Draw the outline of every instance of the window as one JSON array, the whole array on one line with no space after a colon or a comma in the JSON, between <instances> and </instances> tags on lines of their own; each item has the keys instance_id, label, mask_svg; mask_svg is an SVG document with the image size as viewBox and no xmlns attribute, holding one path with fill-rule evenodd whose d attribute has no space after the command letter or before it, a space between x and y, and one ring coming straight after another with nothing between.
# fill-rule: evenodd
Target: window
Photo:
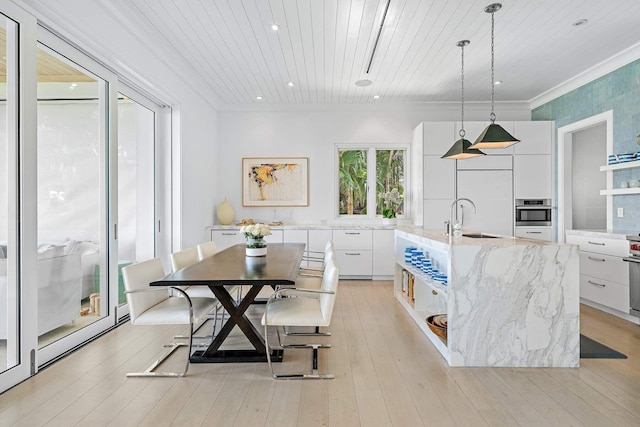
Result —
<instances>
[{"instance_id":1,"label":"window","mask_svg":"<svg viewBox=\"0 0 640 427\"><path fill-rule=\"evenodd\" d=\"M337 208L338 216L342 218L351 217L373 219L394 214L400 218L407 218L408 207L405 201L408 200L408 188L407 184L408 168L408 146L402 145L379 144L374 145L337 145L337 165L338 193ZM385 202L386 193L394 193L388 195Z\"/></svg>"}]
</instances>

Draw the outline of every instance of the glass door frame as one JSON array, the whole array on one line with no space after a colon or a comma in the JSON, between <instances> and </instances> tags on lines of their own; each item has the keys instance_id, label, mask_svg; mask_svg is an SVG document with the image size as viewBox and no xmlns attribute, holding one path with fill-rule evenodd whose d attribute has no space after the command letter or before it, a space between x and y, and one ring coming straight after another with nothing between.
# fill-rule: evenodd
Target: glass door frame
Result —
<instances>
[{"instance_id":1,"label":"glass door frame","mask_svg":"<svg viewBox=\"0 0 640 427\"><path fill-rule=\"evenodd\" d=\"M101 202L100 223L100 265L107 268L100 268L100 283L108 287L108 302L101 302L105 315L98 320L71 334L37 350L37 363L38 367L55 360L67 352L81 345L116 324L115 316L118 297L118 279L117 262L109 262L118 259L116 238L117 218L117 191L110 191L117 188L117 75L44 28L39 26L37 34L38 48L69 62L80 66L101 79L99 88L100 96L99 108L100 114L100 198ZM38 319L36 311L34 318Z\"/></svg>"},{"instance_id":2,"label":"glass door frame","mask_svg":"<svg viewBox=\"0 0 640 427\"><path fill-rule=\"evenodd\" d=\"M154 234L154 254L157 258L159 253L170 253L169 245L165 251L161 249L168 241L170 246L170 227L165 228L164 224L170 225L168 213L170 213L170 198L165 197L162 188L171 188L163 177L171 177L170 146L170 138L171 108L166 105L160 105L129 85L120 81L118 92L151 111L154 113ZM129 313L129 307L126 303L117 308L117 321L123 320ZM168 158L169 164L164 160Z\"/></svg>"},{"instance_id":3,"label":"glass door frame","mask_svg":"<svg viewBox=\"0 0 640 427\"><path fill-rule=\"evenodd\" d=\"M32 316L37 310L37 287L25 284L35 283L36 260L31 254L36 252L36 232L33 226L36 216L36 179L32 174L35 168L37 128L36 107L36 19L22 9L6 1L2 6L1 13L17 23L7 30L7 65L14 69L13 73L7 72L7 141L10 153L9 188L9 200L15 201L9 215L9 239L14 241L8 248L15 262L7 265L8 272L12 272L17 290L17 363L9 369L0 373L0 393L26 379L36 371L35 352L37 345L37 323Z\"/></svg>"}]
</instances>

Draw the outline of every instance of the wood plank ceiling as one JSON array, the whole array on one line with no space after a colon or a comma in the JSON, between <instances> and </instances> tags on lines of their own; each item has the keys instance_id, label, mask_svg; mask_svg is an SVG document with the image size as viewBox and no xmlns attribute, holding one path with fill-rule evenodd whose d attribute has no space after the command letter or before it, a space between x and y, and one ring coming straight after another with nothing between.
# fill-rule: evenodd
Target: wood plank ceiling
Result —
<instances>
[{"instance_id":1,"label":"wood plank ceiling","mask_svg":"<svg viewBox=\"0 0 640 427\"><path fill-rule=\"evenodd\" d=\"M44 0L50 9L75 18L78 26L89 28L105 13L117 16L128 29L151 43L155 53L187 64L198 87L218 105L285 104L343 104L457 102L460 98L460 49L455 45L458 40L468 39L472 42L465 50L465 100L486 102L490 97L490 36L491 16L483 11L489 0L391 0L369 74L366 70L387 0L134 0L123 2L84 0L94 4L94 14L74 15L73 0ZM496 101L528 101L640 42L640 2L636 0L610 0L605 3L593 0L503 0L501 10L495 14L495 79L504 82L496 90ZM358 87L353 83L365 77L374 83L367 87ZM585 25L573 25L580 19L588 19ZM272 23L280 26L278 31L270 30ZM37 2L26 0L37 8Z\"/></svg>"}]
</instances>

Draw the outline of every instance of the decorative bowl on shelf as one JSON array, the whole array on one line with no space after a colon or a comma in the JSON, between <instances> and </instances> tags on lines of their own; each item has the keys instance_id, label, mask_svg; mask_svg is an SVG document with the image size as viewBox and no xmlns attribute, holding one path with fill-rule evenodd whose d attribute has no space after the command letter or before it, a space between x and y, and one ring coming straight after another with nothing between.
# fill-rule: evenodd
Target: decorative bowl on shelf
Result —
<instances>
[{"instance_id":1,"label":"decorative bowl on shelf","mask_svg":"<svg viewBox=\"0 0 640 427\"><path fill-rule=\"evenodd\" d=\"M433 315L426 318L426 322L430 330L436 335L443 340L447 341L447 314L436 314L438 315Z\"/></svg>"}]
</instances>

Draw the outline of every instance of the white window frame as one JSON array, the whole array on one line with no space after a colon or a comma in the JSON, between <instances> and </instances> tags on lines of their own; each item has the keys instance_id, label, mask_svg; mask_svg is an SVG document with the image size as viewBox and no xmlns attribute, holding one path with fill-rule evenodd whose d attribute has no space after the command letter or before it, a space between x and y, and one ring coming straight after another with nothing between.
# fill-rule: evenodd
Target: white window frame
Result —
<instances>
[{"instance_id":1,"label":"white window frame","mask_svg":"<svg viewBox=\"0 0 640 427\"><path fill-rule=\"evenodd\" d=\"M376 186L376 150L404 150L405 154L404 163L404 214L398 216L398 220L411 220L411 173L410 169L411 165L411 144L407 143L336 143L334 150L334 213L335 219L340 220L382 220L382 215L376 214L376 205L377 201ZM339 191L340 186L339 167L339 152L342 150L368 150L367 157L367 215L354 215L340 214L339 207Z\"/></svg>"}]
</instances>

